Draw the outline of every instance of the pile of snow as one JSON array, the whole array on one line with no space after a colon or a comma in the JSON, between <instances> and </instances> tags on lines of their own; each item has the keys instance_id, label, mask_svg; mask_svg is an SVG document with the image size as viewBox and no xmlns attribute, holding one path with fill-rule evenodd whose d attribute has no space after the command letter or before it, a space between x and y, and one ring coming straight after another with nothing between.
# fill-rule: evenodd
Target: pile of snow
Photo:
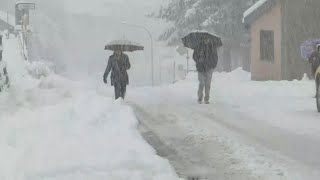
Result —
<instances>
[{"instance_id":1,"label":"pile of snow","mask_svg":"<svg viewBox=\"0 0 320 180\"><path fill-rule=\"evenodd\" d=\"M1 102L10 102L9 109L1 109L1 112L11 112L0 114L1 127L0 154L2 161L0 171L3 179L118 179L178 179L167 161L157 156L155 152L142 138L137 129L137 122L131 109L127 106L120 102L113 102L110 98L97 95L94 90L86 89L82 86L77 87L73 83L61 78L49 78L51 80L43 79L37 87L23 91L10 92L1 98Z\"/></svg>"},{"instance_id":2,"label":"pile of snow","mask_svg":"<svg viewBox=\"0 0 320 180\"><path fill-rule=\"evenodd\" d=\"M214 79L224 79L220 81L223 81L228 82L232 81L241 82L246 82L251 81L251 74L245 71L241 68L238 68L233 71L229 73L224 72L218 73L214 73Z\"/></svg>"},{"instance_id":3,"label":"pile of snow","mask_svg":"<svg viewBox=\"0 0 320 180\"><path fill-rule=\"evenodd\" d=\"M29 64L24 61L18 49L17 39L11 39L5 42L6 56L12 78L15 79L10 90L0 95L0 150L0 179L43 180L49 179L53 180L88 179L101 180L110 179L133 180L150 179L159 180L166 179L170 180L179 179L168 161L156 155L155 150L143 140L137 129L138 123L131 108L120 101L114 101L109 94L108 96L98 93L96 88L78 82L74 82L52 73L42 63Z\"/></svg>"},{"instance_id":4,"label":"pile of snow","mask_svg":"<svg viewBox=\"0 0 320 180\"><path fill-rule=\"evenodd\" d=\"M222 73L215 72L213 75L211 95L212 101L216 106L220 106L228 109L233 112L238 112L250 118L258 121L262 121L271 125L297 134L320 137L320 123L319 118L320 114L317 113L315 98L313 98L316 90L314 81L307 78L302 80L286 81L251 81L251 73L244 71L241 69L237 69L229 73L222 72ZM134 95L145 97L149 96L154 93L159 94L158 96L153 98L154 103L170 103L182 105L190 105L195 103L197 98L198 81L198 77L197 73L189 73L185 80L182 80L168 87L164 86L154 90L143 89L143 93ZM180 94L173 98L166 94Z\"/></svg>"},{"instance_id":5,"label":"pile of snow","mask_svg":"<svg viewBox=\"0 0 320 180\"><path fill-rule=\"evenodd\" d=\"M314 81L309 79L306 76L303 80L285 81L251 81L251 73L244 71L241 69L237 69L229 73L214 73L212 84L212 99L215 104L223 106L237 112L244 113L247 117L268 123L273 126L287 130L291 132L303 135L316 136L320 136L320 126L319 115L316 109L316 100L314 97L316 89ZM196 99L196 95L198 80L197 73L190 73L185 81L180 81L176 84L170 87L171 91L179 91L184 92L182 97L191 100ZM185 99L183 103L187 103Z\"/></svg>"},{"instance_id":6,"label":"pile of snow","mask_svg":"<svg viewBox=\"0 0 320 180\"><path fill-rule=\"evenodd\" d=\"M42 61L36 61L29 63L26 68L28 72L33 78L38 79L42 79L40 78L51 76L49 75L53 74L52 70L49 68L48 64Z\"/></svg>"}]
</instances>

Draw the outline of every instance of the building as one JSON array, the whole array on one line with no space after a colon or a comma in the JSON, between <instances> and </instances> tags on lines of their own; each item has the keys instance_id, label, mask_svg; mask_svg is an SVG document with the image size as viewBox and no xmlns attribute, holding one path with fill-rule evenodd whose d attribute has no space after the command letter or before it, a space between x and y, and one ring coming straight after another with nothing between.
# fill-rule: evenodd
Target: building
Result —
<instances>
[{"instance_id":1,"label":"building","mask_svg":"<svg viewBox=\"0 0 320 180\"><path fill-rule=\"evenodd\" d=\"M12 31L13 27L14 26L12 26L5 21L0 18L0 31L2 31L11 29Z\"/></svg>"},{"instance_id":2,"label":"building","mask_svg":"<svg viewBox=\"0 0 320 180\"><path fill-rule=\"evenodd\" d=\"M286 80L301 79L304 73L310 74L310 68L308 62L302 60L300 52L300 45L308 39L316 38L320 38L320 25L319 21L320 17L320 0L260 0L244 13L243 21L250 31L250 51L252 79L255 80Z\"/></svg>"},{"instance_id":3,"label":"building","mask_svg":"<svg viewBox=\"0 0 320 180\"><path fill-rule=\"evenodd\" d=\"M13 16L2 11L0 11L0 31L8 30L13 31L15 25L14 21L14 17Z\"/></svg>"}]
</instances>

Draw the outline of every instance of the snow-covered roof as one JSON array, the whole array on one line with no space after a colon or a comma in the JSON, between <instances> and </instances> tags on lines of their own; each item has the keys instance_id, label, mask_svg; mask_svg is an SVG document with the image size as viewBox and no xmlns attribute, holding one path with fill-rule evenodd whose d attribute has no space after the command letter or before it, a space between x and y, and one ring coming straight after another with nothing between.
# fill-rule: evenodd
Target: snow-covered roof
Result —
<instances>
[{"instance_id":1,"label":"snow-covered roof","mask_svg":"<svg viewBox=\"0 0 320 180\"><path fill-rule=\"evenodd\" d=\"M14 26L15 26L15 17L13 15L9 14L8 15L9 25ZM7 22L7 13L2 11L0 11L0 19L4 21L5 22Z\"/></svg>"},{"instance_id":2,"label":"snow-covered roof","mask_svg":"<svg viewBox=\"0 0 320 180\"><path fill-rule=\"evenodd\" d=\"M269 0L260 0L257 2L247 10L244 12L243 17L245 18L260 7Z\"/></svg>"},{"instance_id":3,"label":"snow-covered roof","mask_svg":"<svg viewBox=\"0 0 320 180\"><path fill-rule=\"evenodd\" d=\"M275 5L275 0L260 0L258 1L243 13L243 23L249 24L253 22L257 17L259 17L265 12Z\"/></svg>"}]
</instances>

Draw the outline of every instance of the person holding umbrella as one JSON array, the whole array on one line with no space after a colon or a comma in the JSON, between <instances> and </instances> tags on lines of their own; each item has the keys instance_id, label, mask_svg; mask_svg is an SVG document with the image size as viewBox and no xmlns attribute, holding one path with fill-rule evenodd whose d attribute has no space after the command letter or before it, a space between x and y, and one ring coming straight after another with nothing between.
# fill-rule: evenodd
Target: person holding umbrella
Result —
<instances>
[{"instance_id":1,"label":"person holding umbrella","mask_svg":"<svg viewBox=\"0 0 320 180\"><path fill-rule=\"evenodd\" d=\"M125 97L127 88L126 88L129 83L129 77L127 72L131 67L131 66L128 55L124 54L123 51L127 51L132 52L138 50L142 50L145 48L137 44L127 41L121 40L123 41L114 41L105 46L105 50L110 50L114 51L113 56L112 54L109 58L107 67L103 76L103 81L106 85L107 83L107 79L111 71L111 85L114 86L115 94L115 99L121 98L124 99Z\"/></svg>"},{"instance_id":2,"label":"person holding umbrella","mask_svg":"<svg viewBox=\"0 0 320 180\"><path fill-rule=\"evenodd\" d=\"M193 58L195 62L198 73L199 86L198 91L198 103L202 104L203 100L209 105L211 84L213 72L217 65L218 61L218 57L217 48L223 45L220 38L216 36L206 32L193 32L187 36L182 39L185 46L194 49ZM203 92L206 94L203 96Z\"/></svg>"},{"instance_id":3,"label":"person holding umbrella","mask_svg":"<svg viewBox=\"0 0 320 180\"><path fill-rule=\"evenodd\" d=\"M301 56L302 56L304 60L306 60L310 63L311 67L311 72L313 77L315 77L317 70L320 65L320 39L309 39L302 44L300 48L301 52ZM315 78L315 83L317 88L317 79ZM314 99L317 95L317 92L316 95L315 94Z\"/></svg>"},{"instance_id":4,"label":"person holding umbrella","mask_svg":"<svg viewBox=\"0 0 320 180\"><path fill-rule=\"evenodd\" d=\"M320 39L309 39L302 44L300 48L301 50L301 56L302 56L304 60L308 61L311 65L311 69L313 77L315 74L315 72L319 65L319 61L318 63L320 56L319 57L320 49Z\"/></svg>"},{"instance_id":5,"label":"person holding umbrella","mask_svg":"<svg viewBox=\"0 0 320 180\"><path fill-rule=\"evenodd\" d=\"M317 44L315 50L311 55L308 60L311 65L311 71L313 76L315 76L315 74L320 64L320 44Z\"/></svg>"},{"instance_id":6,"label":"person holding umbrella","mask_svg":"<svg viewBox=\"0 0 320 180\"><path fill-rule=\"evenodd\" d=\"M107 79L110 72L111 72L111 85L114 86L115 92L115 99L117 99L121 97L123 100L125 97L126 91L126 87L129 83L129 79L128 75L127 70L129 70L131 67L128 56L121 51L119 50L118 50L114 52L114 54L109 57L108 64L104 74L103 79L104 83L107 84Z\"/></svg>"}]
</instances>

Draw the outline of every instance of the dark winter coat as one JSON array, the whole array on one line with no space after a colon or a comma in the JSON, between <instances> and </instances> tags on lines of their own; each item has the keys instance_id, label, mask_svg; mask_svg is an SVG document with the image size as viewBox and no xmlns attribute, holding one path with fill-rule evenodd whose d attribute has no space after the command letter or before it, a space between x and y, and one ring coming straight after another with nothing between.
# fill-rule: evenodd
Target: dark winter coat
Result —
<instances>
[{"instance_id":1,"label":"dark winter coat","mask_svg":"<svg viewBox=\"0 0 320 180\"><path fill-rule=\"evenodd\" d=\"M104 76L105 80L108 76L111 71L111 85L120 84L124 84L128 85L129 83L129 79L128 75L127 70L129 70L131 67L128 56L126 54L122 54L119 56L114 53L113 55L109 57L109 59L107 67L104 74Z\"/></svg>"},{"instance_id":2,"label":"dark winter coat","mask_svg":"<svg viewBox=\"0 0 320 180\"><path fill-rule=\"evenodd\" d=\"M311 56L309 60L309 61L311 64L312 75L314 76L317 70L320 65L320 54L318 52L314 52Z\"/></svg>"},{"instance_id":3,"label":"dark winter coat","mask_svg":"<svg viewBox=\"0 0 320 180\"><path fill-rule=\"evenodd\" d=\"M218 61L218 59L217 48L212 45L208 45L202 44L202 45L195 49L193 54L193 58L196 64L197 71L200 72L207 72L208 70L215 69L217 65Z\"/></svg>"}]
</instances>

